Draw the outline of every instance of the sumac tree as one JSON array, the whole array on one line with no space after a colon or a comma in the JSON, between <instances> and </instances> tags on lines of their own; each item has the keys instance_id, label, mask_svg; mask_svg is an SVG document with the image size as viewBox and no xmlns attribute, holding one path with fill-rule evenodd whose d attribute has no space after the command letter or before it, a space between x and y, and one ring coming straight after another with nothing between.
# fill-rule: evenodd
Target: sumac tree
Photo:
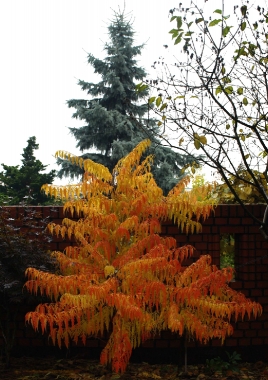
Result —
<instances>
[{"instance_id":1,"label":"sumac tree","mask_svg":"<svg viewBox=\"0 0 268 380\"><path fill-rule=\"evenodd\" d=\"M100 358L102 364L112 363L112 369L117 372L124 372L131 355L132 349L163 330L169 330L180 335L186 333L201 342L205 342L212 338L219 338L222 342L234 331L230 321L232 314L236 319L246 316L256 318L261 312L261 306L247 299L244 295L229 288L228 283L234 275L231 267L220 271L211 262L211 256L204 255L186 269L182 267L183 260L192 255L194 250L192 246L177 247L175 238L159 236L162 220L173 219L183 231L188 233L201 230L200 218L206 218L214 206L203 195L198 202L195 192L185 192L186 178L164 197L162 191L156 184L150 171L152 155L139 162L150 142L146 140L139 144L132 152L118 162L111 174L107 168L88 159L84 160L61 151L57 155L83 166L85 173L82 184L63 187L51 185L43 186L46 193L66 199L64 209L80 215L78 222L67 218L59 225L52 223L47 226L52 234L76 239L77 246L68 246L64 252L53 252L60 265L61 275L52 274L32 268L27 269L28 280L25 286L30 292L47 296L54 300L54 303L40 304L35 311L26 314L26 321L32 324L35 330L48 331L53 343L69 345L70 340L77 342L80 337L85 344L87 337L101 335L107 330L109 338Z\"/></svg>"}]
</instances>

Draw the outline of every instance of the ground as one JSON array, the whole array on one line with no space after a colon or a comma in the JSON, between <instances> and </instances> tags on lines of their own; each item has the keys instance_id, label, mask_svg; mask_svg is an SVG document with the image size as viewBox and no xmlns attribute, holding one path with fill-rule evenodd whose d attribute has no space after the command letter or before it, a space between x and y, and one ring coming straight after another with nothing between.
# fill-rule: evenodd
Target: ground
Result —
<instances>
[{"instance_id":1,"label":"ground","mask_svg":"<svg viewBox=\"0 0 268 380\"><path fill-rule=\"evenodd\" d=\"M99 364L99 362L91 360L78 358L68 359L57 359L53 357L44 359L36 358L23 357L21 358L11 358L11 369L5 369L4 364L0 364L0 380L54 380L114 380L118 379L125 380L149 380L153 379L176 380L190 379L203 380L223 379L228 380L248 379L257 380L268 380L268 363L259 362L255 363L243 363L239 365L239 372L237 373L230 371L223 374L219 372L208 372L208 369L203 365L188 366L188 373L184 374L183 369L173 365L150 365L147 363L129 363L126 373L121 375L113 373Z\"/></svg>"}]
</instances>

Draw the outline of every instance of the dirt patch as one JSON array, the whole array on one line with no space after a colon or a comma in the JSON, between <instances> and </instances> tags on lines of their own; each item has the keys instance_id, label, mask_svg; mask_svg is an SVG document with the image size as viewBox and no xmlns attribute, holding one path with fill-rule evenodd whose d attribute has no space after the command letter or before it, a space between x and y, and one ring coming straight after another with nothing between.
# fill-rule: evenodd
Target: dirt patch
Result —
<instances>
[{"instance_id":1,"label":"dirt patch","mask_svg":"<svg viewBox=\"0 0 268 380\"><path fill-rule=\"evenodd\" d=\"M159 379L172 380L195 379L200 380L215 379L236 380L241 379L264 380L268 380L268 363L259 362L255 363L242 363L238 366L240 371L237 373L230 371L223 374L219 372L209 373L204 365L192 365L188 366L188 372L184 374L183 369L171 364L151 365L147 363L129 363L127 370L124 374L117 374L113 373L108 369L100 365L98 361L76 358L71 359L41 358L36 358L23 357L19 358L12 358L11 364L11 368L5 369L4 364L0 364L0 380L76 380L80 379L89 380L114 380L118 379L125 380L142 380Z\"/></svg>"}]
</instances>

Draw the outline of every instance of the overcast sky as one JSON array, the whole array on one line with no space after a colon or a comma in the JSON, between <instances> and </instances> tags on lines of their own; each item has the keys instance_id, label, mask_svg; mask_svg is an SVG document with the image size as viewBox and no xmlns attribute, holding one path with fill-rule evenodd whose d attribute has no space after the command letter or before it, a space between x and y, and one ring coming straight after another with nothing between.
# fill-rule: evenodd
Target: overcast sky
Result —
<instances>
[{"instance_id":1,"label":"overcast sky","mask_svg":"<svg viewBox=\"0 0 268 380\"><path fill-rule=\"evenodd\" d=\"M81 127L84 123L71 118L74 110L67 107L66 100L74 98L85 98L86 95L77 84L78 79L93 81L98 80L92 69L87 63L87 52L100 58L104 57L103 46L108 40L107 28L113 16L113 10L123 9L125 0L1 0L0 5L1 73L0 99L1 115L1 137L0 164L21 165L21 155L29 137L36 136L39 149L35 154L49 169L57 168L53 154L58 150L64 150L79 154L75 147L76 141L69 133L68 127ZM163 44L173 45L168 31L172 28L169 18L169 9L178 6L178 1L172 0L159 1L153 0L126 0L126 13L132 12L137 44L146 43L139 63L150 73L152 63L160 56L167 53ZM214 10L218 1L214 1L211 5Z\"/></svg>"}]
</instances>

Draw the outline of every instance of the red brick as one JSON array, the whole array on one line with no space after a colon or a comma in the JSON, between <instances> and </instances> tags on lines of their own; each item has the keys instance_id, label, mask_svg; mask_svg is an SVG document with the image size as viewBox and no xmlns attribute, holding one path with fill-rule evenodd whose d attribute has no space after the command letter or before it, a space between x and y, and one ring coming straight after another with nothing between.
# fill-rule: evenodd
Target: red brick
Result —
<instances>
[{"instance_id":1,"label":"red brick","mask_svg":"<svg viewBox=\"0 0 268 380\"><path fill-rule=\"evenodd\" d=\"M50 242L49 245L51 251L55 251L59 250L58 245L58 243L56 242Z\"/></svg>"},{"instance_id":2,"label":"red brick","mask_svg":"<svg viewBox=\"0 0 268 380\"><path fill-rule=\"evenodd\" d=\"M206 225L202 225L202 234L208 235L212 233L212 229L211 226Z\"/></svg>"},{"instance_id":3,"label":"red brick","mask_svg":"<svg viewBox=\"0 0 268 380\"><path fill-rule=\"evenodd\" d=\"M228 207L230 206L224 205L219 206L221 207L221 215L224 216L229 216L229 214L233 215L232 212L232 208Z\"/></svg>"},{"instance_id":4,"label":"red brick","mask_svg":"<svg viewBox=\"0 0 268 380\"><path fill-rule=\"evenodd\" d=\"M250 226L249 229L251 231L247 231L250 232L252 234L259 235L261 239L260 233L259 226Z\"/></svg>"},{"instance_id":5,"label":"red brick","mask_svg":"<svg viewBox=\"0 0 268 380\"><path fill-rule=\"evenodd\" d=\"M76 344L77 347L85 347L85 346L81 339L79 339Z\"/></svg>"},{"instance_id":6,"label":"red brick","mask_svg":"<svg viewBox=\"0 0 268 380\"><path fill-rule=\"evenodd\" d=\"M255 272L260 273L261 271L261 273L265 272L266 274L267 270L267 266L265 265L256 265L255 268Z\"/></svg>"},{"instance_id":7,"label":"red brick","mask_svg":"<svg viewBox=\"0 0 268 380\"><path fill-rule=\"evenodd\" d=\"M219 339L213 339L211 343L211 344L213 347L217 347L222 346L221 340Z\"/></svg>"},{"instance_id":8,"label":"red brick","mask_svg":"<svg viewBox=\"0 0 268 380\"><path fill-rule=\"evenodd\" d=\"M261 289L252 289L250 292L251 297L262 296L262 292L263 293Z\"/></svg>"},{"instance_id":9,"label":"red brick","mask_svg":"<svg viewBox=\"0 0 268 380\"><path fill-rule=\"evenodd\" d=\"M168 226L167 229L167 234L170 235L177 235L181 233L181 231L178 227L174 226Z\"/></svg>"},{"instance_id":10,"label":"red brick","mask_svg":"<svg viewBox=\"0 0 268 380\"><path fill-rule=\"evenodd\" d=\"M86 342L86 347L99 347L99 340L95 339L88 339Z\"/></svg>"},{"instance_id":11,"label":"red brick","mask_svg":"<svg viewBox=\"0 0 268 380\"><path fill-rule=\"evenodd\" d=\"M203 240L203 234L201 235L190 235L189 237L189 241L190 243L195 242L195 243L198 242L202 242Z\"/></svg>"},{"instance_id":12,"label":"red brick","mask_svg":"<svg viewBox=\"0 0 268 380\"><path fill-rule=\"evenodd\" d=\"M238 344L238 340L233 338L230 338L226 339L225 345L228 346L237 346Z\"/></svg>"},{"instance_id":13,"label":"red brick","mask_svg":"<svg viewBox=\"0 0 268 380\"><path fill-rule=\"evenodd\" d=\"M16 206L10 206L6 207L6 208L8 212L10 217L16 219L18 214L18 210Z\"/></svg>"},{"instance_id":14,"label":"red brick","mask_svg":"<svg viewBox=\"0 0 268 380\"><path fill-rule=\"evenodd\" d=\"M248 280L253 281L255 281L257 278L256 273L250 273L248 276Z\"/></svg>"},{"instance_id":15,"label":"red brick","mask_svg":"<svg viewBox=\"0 0 268 380\"><path fill-rule=\"evenodd\" d=\"M244 336L244 332L241 330L237 330L239 329L235 330L234 331L234 332L232 336L232 337L236 338L240 338Z\"/></svg>"},{"instance_id":16,"label":"red brick","mask_svg":"<svg viewBox=\"0 0 268 380\"><path fill-rule=\"evenodd\" d=\"M256 286L255 282L251 281L246 282L244 284L244 288L251 289L255 289L256 287Z\"/></svg>"},{"instance_id":17,"label":"red brick","mask_svg":"<svg viewBox=\"0 0 268 380\"><path fill-rule=\"evenodd\" d=\"M24 337L24 331L22 330L18 330L17 328L16 333L16 337L21 337L19 338Z\"/></svg>"},{"instance_id":18,"label":"red brick","mask_svg":"<svg viewBox=\"0 0 268 380\"><path fill-rule=\"evenodd\" d=\"M63 207L61 208L59 208L59 212L58 217L62 219L66 217L66 213L63 212Z\"/></svg>"},{"instance_id":19,"label":"red brick","mask_svg":"<svg viewBox=\"0 0 268 380\"><path fill-rule=\"evenodd\" d=\"M251 344L254 345L263 345L264 343L264 339L258 338L254 338L251 340Z\"/></svg>"},{"instance_id":20,"label":"red brick","mask_svg":"<svg viewBox=\"0 0 268 380\"><path fill-rule=\"evenodd\" d=\"M53 223L61 225L62 224L62 220L64 219L58 218L53 218L52 224Z\"/></svg>"},{"instance_id":21,"label":"red brick","mask_svg":"<svg viewBox=\"0 0 268 380\"><path fill-rule=\"evenodd\" d=\"M238 341L238 345L241 346L247 346L251 345L251 339L249 338L239 338Z\"/></svg>"},{"instance_id":22,"label":"red brick","mask_svg":"<svg viewBox=\"0 0 268 380\"><path fill-rule=\"evenodd\" d=\"M259 281L255 284L257 285L256 288L264 288L268 289L268 281Z\"/></svg>"},{"instance_id":23,"label":"red brick","mask_svg":"<svg viewBox=\"0 0 268 380\"><path fill-rule=\"evenodd\" d=\"M26 347L31 345L31 341L29 339L23 338L19 338L18 341L18 345L21 346Z\"/></svg>"},{"instance_id":24,"label":"red brick","mask_svg":"<svg viewBox=\"0 0 268 380\"><path fill-rule=\"evenodd\" d=\"M232 215L234 216L245 217L245 212L243 208L239 206L235 208L233 207L232 208L236 211L233 211ZM231 205L233 206L235 205Z\"/></svg>"},{"instance_id":25,"label":"red brick","mask_svg":"<svg viewBox=\"0 0 268 380\"><path fill-rule=\"evenodd\" d=\"M242 289L241 292L247 297L249 297L250 291L246 289Z\"/></svg>"},{"instance_id":26,"label":"red brick","mask_svg":"<svg viewBox=\"0 0 268 380\"><path fill-rule=\"evenodd\" d=\"M100 348L104 348L106 346L107 342L102 340L100 340L99 343L98 342Z\"/></svg>"},{"instance_id":27,"label":"red brick","mask_svg":"<svg viewBox=\"0 0 268 380\"><path fill-rule=\"evenodd\" d=\"M230 285L231 288L235 290L240 290L244 287L242 287L242 282L240 281L234 281L236 282L231 282Z\"/></svg>"},{"instance_id":28,"label":"red brick","mask_svg":"<svg viewBox=\"0 0 268 380\"><path fill-rule=\"evenodd\" d=\"M250 322L250 329L259 330L263 328L263 324L261 322L253 321L255 322Z\"/></svg>"},{"instance_id":29,"label":"red brick","mask_svg":"<svg viewBox=\"0 0 268 380\"><path fill-rule=\"evenodd\" d=\"M164 348L168 347L168 341L164 340L157 340L155 343L155 347L159 347Z\"/></svg>"},{"instance_id":30,"label":"red brick","mask_svg":"<svg viewBox=\"0 0 268 380\"><path fill-rule=\"evenodd\" d=\"M244 217L246 218L243 217L242 221L243 225L247 225L245 224L252 225L253 223L253 222L252 218L250 218Z\"/></svg>"},{"instance_id":31,"label":"red brick","mask_svg":"<svg viewBox=\"0 0 268 380\"><path fill-rule=\"evenodd\" d=\"M19 321L18 326L17 328L22 330L24 330L26 327L27 326L24 320L24 318L25 312L22 312L21 314L17 316L17 320L19 320L20 316L23 320L24 321Z\"/></svg>"},{"instance_id":32,"label":"red brick","mask_svg":"<svg viewBox=\"0 0 268 380\"><path fill-rule=\"evenodd\" d=\"M256 337L257 336L257 332L255 330L251 331L253 330L247 330L249 331L245 331L245 337Z\"/></svg>"},{"instance_id":33,"label":"red brick","mask_svg":"<svg viewBox=\"0 0 268 380\"><path fill-rule=\"evenodd\" d=\"M165 225L164 227L162 223L161 227L161 231L160 234L162 234L166 235L167 233L167 228Z\"/></svg>"},{"instance_id":34,"label":"red brick","mask_svg":"<svg viewBox=\"0 0 268 380\"><path fill-rule=\"evenodd\" d=\"M171 225L169 224L173 225L173 222L169 220L166 220L162 222L162 225L166 226L167 225Z\"/></svg>"},{"instance_id":35,"label":"red brick","mask_svg":"<svg viewBox=\"0 0 268 380\"><path fill-rule=\"evenodd\" d=\"M154 341L153 340L149 340L144 342L141 344L141 347L153 348L154 346Z\"/></svg>"},{"instance_id":36,"label":"red brick","mask_svg":"<svg viewBox=\"0 0 268 380\"><path fill-rule=\"evenodd\" d=\"M37 338L35 339L31 339L31 346L36 347L40 347L44 346L44 344L43 340Z\"/></svg>"},{"instance_id":37,"label":"red brick","mask_svg":"<svg viewBox=\"0 0 268 380\"><path fill-rule=\"evenodd\" d=\"M262 304L263 305L268 304L268 297L258 297L258 302Z\"/></svg>"},{"instance_id":38,"label":"red brick","mask_svg":"<svg viewBox=\"0 0 268 380\"><path fill-rule=\"evenodd\" d=\"M243 224L242 222L240 218L238 218L230 217L228 220L228 224L230 225L241 226L242 224L244 225L244 222ZM234 227L234 234L236 231L236 227ZM226 223L221 223L224 224Z\"/></svg>"},{"instance_id":39,"label":"red brick","mask_svg":"<svg viewBox=\"0 0 268 380\"><path fill-rule=\"evenodd\" d=\"M188 236L184 235L177 235L176 237L174 236L176 239L178 245L179 245L183 244L188 243Z\"/></svg>"},{"instance_id":40,"label":"red brick","mask_svg":"<svg viewBox=\"0 0 268 380\"><path fill-rule=\"evenodd\" d=\"M267 313L264 312L264 309L263 312L260 316L256 317L259 319L257 320L263 322L267 321L268 315L267 317Z\"/></svg>"},{"instance_id":41,"label":"red brick","mask_svg":"<svg viewBox=\"0 0 268 380\"><path fill-rule=\"evenodd\" d=\"M178 340L174 340L170 341L169 346L172 348L178 348L178 347L182 348L182 344L181 344L180 340L176 339Z\"/></svg>"},{"instance_id":42,"label":"red brick","mask_svg":"<svg viewBox=\"0 0 268 380\"><path fill-rule=\"evenodd\" d=\"M217 224L222 226L230 224L229 223L228 218L224 218L220 217L222 218L217 218Z\"/></svg>"},{"instance_id":43,"label":"red brick","mask_svg":"<svg viewBox=\"0 0 268 380\"><path fill-rule=\"evenodd\" d=\"M244 227L242 226L235 226L237 227L226 225L228 226L220 226L220 232L221 234L228 233L242 234L246 231L244 231Z\"/></svg>"},{"instance_id":44,"label":"red brick","mask_svg":"<svg viewBox=\"0 0 268 380\"><path fill-rule=\"evenodd\" d=\"M237 328L243 330L248 330L250 329L250 325L249 322L238 322L237 324Z\"/></svg>"},{"instance_id":45,"label":"red brick","mask_svg":"<svg viewBox=\"0 0 268 380\"><path fill-rule=\"evenodd\" d=\"M264 329L268 329L268 321L265 321L264 324Z\"/></svg>"},{"instance_id":46,"label":"red brick","mask_svg":"<svg viewBox=\"0 0 268 380\"><path fill-rule=\"evenodd\" d=\"M37 332L36 332L30 327L26 329L25 328L25 332L24 334L26 335L23 335L27 338L33 338L37 336Z\"/></svg>"},{"instance_id":47,"label":"red brick","mask_svg":"<svg viewBox=\"0 0 268 380\"><path fill-rule=\"evenodd\" d=\"M263 330L258 331L258 336L261 337L268 337L268 330L267 329L263 329Z\"/></svg>"},{"instance_id":48,"label":"red brick","mask_svg":"<svg viewBox=\"0 0 268 380\"><path fill-rule=\"evenodd\" d=\"M187 347L197 347L197 342L193 340L192 340L188 342L187 343Z\"/></svg>"},{"instance_id":49,"label":"red brick","mask_svg":"<svg viewBox=\"0 0 268 380\"><path fill-rule=\"evenodd\" d=\"M218 205L215 210L214 213L214 217L217 218L222 216L222 214L223 209L222 205ZM228 214L224 215L223 216L228 216ZM228 212L228 209L227 210Z\"/></svg>"},{"instance_id":50,"label":"red brick","mask_svg":"<svg viewBox=\"0 0 268 380\"><path fill-rule=\"evenodd\" d=\"M196 250L201 251L207 251L208 245L207 243L203 242L198 242L194 244L193 244L196 249Z\"/></svg>"},{"instance_id":51,"label":"red brick","mask_svg":"<svg viewBox=\"0 0 268 380\"><path fill-rule=\"evenodd\" d=\"M71 245L73 245L69 243L71 242L59 242L58 245L58 250L62 252L66 247Z\"/></svg>"},{"instance_id":52,"label":"red brick","mask_svg":"<svg viewBox=\"0 0 268 380\"><path fill-rule=\"evenodd\" d=\"M211 230L213 234L220 234L220 227L218 226L212 226L212 229Z\"/></svg>"}]
</instances>

